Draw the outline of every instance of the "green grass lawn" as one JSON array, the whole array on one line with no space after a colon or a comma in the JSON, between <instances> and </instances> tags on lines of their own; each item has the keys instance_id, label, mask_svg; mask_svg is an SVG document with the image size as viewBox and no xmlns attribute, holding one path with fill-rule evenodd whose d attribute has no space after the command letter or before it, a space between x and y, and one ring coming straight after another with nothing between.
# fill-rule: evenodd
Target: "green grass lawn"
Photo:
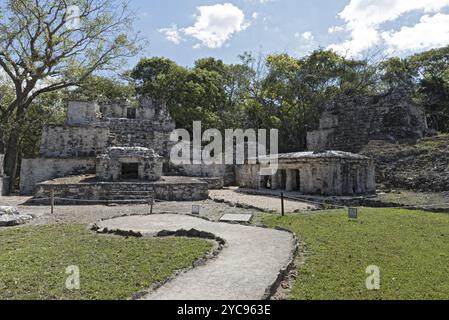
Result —
<instances>
[{"instance_id":1,"label":"green grass lawn","mask_svg":"<svg viewBox=\"0 0 449 320\"><path fill-rule=\"evenodd\" d=\"M177 238L151 239L124 238L94 234L86 230L86 226L76 225L52 225L0 230L0 299L127 299L156 282L166 279L177 270L190 266L195 259L202 256L213 248L213 242L204 240ZM80 270L80 290L73 291L66 289L66 267L76 265Z\"/></svg>"},{"instance_id":2,"label":"green grass lawn","mask_svg":"<svg viewBox=\"0 0 449 320\"><path fill-rule=\"evenodd\" d=\"M283 217L270 215L262 219L264 223L271 226L279 226L294 231L307 246L307 257L305 263L299 267L299 277L292 290L290 298L297 299L449 299L449 215L415 211L384 209L361 209L359 221L349 221L346 211L340 210L325 211L314 214L296 214ZM379 266L381 274L381 288L377 291L368 291L365 284L368 275L364 273L369 265Z\"/></svg>"}]
</instances>

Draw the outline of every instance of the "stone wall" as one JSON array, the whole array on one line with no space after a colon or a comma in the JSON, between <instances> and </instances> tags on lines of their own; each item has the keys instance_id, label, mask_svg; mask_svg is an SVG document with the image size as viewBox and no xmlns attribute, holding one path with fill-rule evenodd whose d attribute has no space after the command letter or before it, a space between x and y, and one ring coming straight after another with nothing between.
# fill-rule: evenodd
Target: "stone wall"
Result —
<instances>
[{"instance_id":1,"label":"stone wall","mask_svg":"<svg viewBox=\"0 0 449 320\"><path fill-rule=\"evenodd\" d=\"M124 147L143 147L153 149L158 154L168 159L169 156L171 144L169 140L171 132L175 129L174 124L168 125L148 120L116 119L108 119L107 126L109 128L111 137L111 146Z\"/></svg>"},{"instance_id":2,"label":"stone wall","mask_svg":"<svg viewBox=\"0 0 449 320\"><path fill-rule=\"evenodd\" d=\"M116 148L110 148L107 153L98 157L96 163L96 175L99 180L104 181L118 181L122 179L122 164L137 164L137 179L145 181L156 181L161 178L163 169L163 159L158 155L154 153L154 150L140 147L126 148L124 147Z\"/></svg>"},{"instance_id":3,"label":"stone wall","mask_svg":"<svg viewBox=\"0 0 449 320\"><path fill-rule=\"evenodd\" d=\"M74 127L50 126L44 129L42 139L40 151L41 157L52 158L94 157L105 152L108 146L110 137L109 129L104 126L96 125L98 126Z\"/></svg>"},{"instance_id":4,"label":"stone wall","mask_svg":"<svg viewBox=\"0 0 449 320\"><path fill-rule=\"evenodd\" d=\"M236 182L239 187L243 188L258 189L262 187L262 183L263 179L260 175L261 166L258 164L254 165L242 165L236 166L235 172Z\"/></svg>"},{"instance_id":5,"label":"stone wall","mask_svg":"<svg viewBox=\"0 0 449 320\"><path fill-rule=\"evenodd\" d=\"M69 103L67 115L67 126L85 126L89 125L94 122L96 122L99 116L100 110L99 106L95 103L87 102L81 102L73 101Z\"/></svg>"},{"instance_id":6,"label":"stone wall","mask_svg":"<svg viewBox=\"0 0 449 320\"><path fill-rule=\"evenodd\" d=\"M307 142L309 151L338 150L353 152L359 152L370 140L403 141L415 141L425 135L428 129L424 111L415 105L406 93L396 91L385 95L372 97L356 97L340 96L327 106L321 118L319 130L308 133Z\"/></svg>"},{"instance_id":7,"label":"stone wall","mask_svg":"<svg viewBox=\"0 0 449 320\"><path fill-rule=\"evenodd\" d=\"M275 190L296 191L304 194L319 195L333 195L337 196L346 195L357 195L374 193L376 189L375 178L375 170L374 161L367 158L359 157L351 159L350 158L324 157L307 157L295 159L281 159L278 166L278 170L276 174L270 177L260 175L261 164L238 166L236 170L236 177L238 186L242 187L255 189L268 188Z\"/></svg>"},{"instance_id":8,"label":"stone wall","mask_svg":"<svg viewBox=\"0 0 449 320\"><path fill-rule=\"evenodd\" d=\"M38 184L36 188L36 195L35 199L38 204L40 198L48 199L53 189L55 198L66 199L62 200L57 199L57 203L82 204L95 204L95 201L109 201L111 202L123 200L129 201L148 200L154 195L156 199L168 201L195 201L206 200L208 197L208 184L204 182L194 179L185 179L176 183L170 180L165 181L142 183L144 182L122 182L118 183L108 182L78 183L60 183L56 180Z\"/></svg>"},{"instance_id":9,"label":"stone wall","mask_svg":"<svg viewBox=\"0 0 449 320\"><path fill-rule=\"evenodd\" d=\"M178 175L195 177L212 178L216 178L218 177L223 179L223 184L226 186L230 186L235 184L235 166L231 165L204 165L206 164L196 165L191 164L189 165L179 165L171 167L171 175Z\"/></svg>"},{"instance_id":10,"label":"stone wall","mask_svg":"<svg viewBox=\"0 0 449 320\"><path fill-rule=\"evenodd\" d=\"M9 188L10 178L8 177L0 176L0 196L5 196L9 194L10 193Z\"/></svg>"},{"instance_id":11,"label":"stone wall","mask_svg":"<svg viewBox=\"0 0 449 320\"><path fill-rule=\"evenodd\" d=\"M44 158L40 158L36 159L22 159L21 171L20 188L21 194L28 195L32 194L35 186L39 183L56 178L80 174L93 173L95 172L95 158L52 159Z\"/></svg>"}]
</instances>

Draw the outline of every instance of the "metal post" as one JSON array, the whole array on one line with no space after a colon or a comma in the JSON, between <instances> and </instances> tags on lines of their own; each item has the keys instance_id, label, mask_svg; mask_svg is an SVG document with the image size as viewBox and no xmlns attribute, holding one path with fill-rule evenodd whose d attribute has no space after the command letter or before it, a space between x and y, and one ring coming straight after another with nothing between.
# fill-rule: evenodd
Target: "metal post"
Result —
<instances>
[{"instance_id":1,"label":"metal post","mask_svg":"<svg viewBox=\"0 0 449 320\"><path fill-rule=\"evenodd\" d=\"M284 194L282 191L281 196L281 204L282 216L286 215L285 214L284 198Z\"/></svg>"},{"instance_id":2,"label":"metal post","mask_svg":"<svg viewBox=\"0 0 449 320\"><path fill-rule=\"evenodd\" d=\"M54 206L55 200L54 197L55 199L54 195L55 195L54 189L51 189L51 213L53 216L54 212Z\"/></svg>"}]
</instances>

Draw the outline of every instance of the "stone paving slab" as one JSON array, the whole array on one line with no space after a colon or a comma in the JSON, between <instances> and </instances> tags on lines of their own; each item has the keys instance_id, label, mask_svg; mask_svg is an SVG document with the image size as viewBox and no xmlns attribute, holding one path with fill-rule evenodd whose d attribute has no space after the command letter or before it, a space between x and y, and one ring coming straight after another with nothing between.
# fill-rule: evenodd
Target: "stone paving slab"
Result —
<instances>
[{"instance_id":1,"label":"stone paving slab","mask_svg":"<svg viewBox=\"0 0 449 320\"><path fill-rule=\"evenodd\" d=\"M250 222L253 216L249 214L224 214L220 219L221 222L231 222L248 223Z\"/></svg>"},{"instance_id":2,"label":"stone paving slab","mask_svg":"<svg viewBox=\"0 0 449 320\"><path fill-rule=\"evenodd\" d=\"M197 230L211 233L227 242L225 246L216 258L203 265L181 274L155 291L145 296L145 300L259 300L268 298L271 288L277 281L281 271L291 263L296 246L296 241L293 235L287 232L277 230L234 224L212 222L199 218L182 215L164 214L162 215L138 216L123 217L99 222L98 227L114 230L139 232L146 236L155 236L161 231Z\"/></svg>"}]
</instances>

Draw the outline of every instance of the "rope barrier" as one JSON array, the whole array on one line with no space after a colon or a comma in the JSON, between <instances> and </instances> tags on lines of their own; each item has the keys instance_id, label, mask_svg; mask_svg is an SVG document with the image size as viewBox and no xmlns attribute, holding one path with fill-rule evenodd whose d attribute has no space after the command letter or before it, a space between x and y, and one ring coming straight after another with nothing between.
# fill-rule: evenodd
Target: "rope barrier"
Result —
<instances>
[{"instance_id":1,"label":"rope barrier","mask_svg":"<svg viewBox=\"0 0 449 320\"><path fill-rule=\"evenodd\" d=\"M79 199L56 197L50 197L46 198L37 198L33 200L40 201L50 201L53 206L56 201L65 201L85 203L93 203L100 204L104 203L108 204L115 203L119 204L121 203L126 204L139 202L144 204L145 203L152 205L159 203L163 203L167 202L162 200L151 198L140 199L118 200L99 200ZM347 209L353 206L351 206L334 204L322 201L310 200L309 198L305 198L295 197L283 194L283 198L289 200L305 202L318 205L325 206L329 206L340 209ZM449 203L441 203L437 204L417 205L405 205L394 207L387 207L390 209L399 209L434 208L438 209L438 206L449 206ZM264 196L269 196L278 198L282 200L282 196L274 194L268 194Z\"/></svg>"},{"instance_id":2,"label":"rope barrier","mask_svg":"<svg viewBox=\"0 0 449 320\"><path fill-rule=\"evenodd\" d=\"M151 198L141 199L117 200L97 200L81 199L65 198L56 197L52 198L36 198L33 200L38 201L44 201L59 200L68 201L89 203L123 203L142 202L149 202L152 200ZM155 199L154 199L153 201L156 203L162 203L166 201Z\"/></svg>"},{"instance_id":3,"label":"rope barrier","mask_svg":"<svg viewBox=\"0 0 449 320\"><path fill-rule=\"evenodd\" d=\"M301 201L311 203L313 204L326 205L338 208L345 209L346 209L352 206L344 206L335 204L331 204L327 202L322 202L310 200L307 198L298 198L290 196L288 196L284 194L284 198L297 201ZM419 205L408 205L410 206L404 205L396 207L387 207L390 209L395 209L426 208L430 208L435 207L433 208L438 208L438 206L449 206L449 203L438 203L440 204ZM280 196L274 195L278 198L280 198Z\"/></svg>"}]
</instances>

